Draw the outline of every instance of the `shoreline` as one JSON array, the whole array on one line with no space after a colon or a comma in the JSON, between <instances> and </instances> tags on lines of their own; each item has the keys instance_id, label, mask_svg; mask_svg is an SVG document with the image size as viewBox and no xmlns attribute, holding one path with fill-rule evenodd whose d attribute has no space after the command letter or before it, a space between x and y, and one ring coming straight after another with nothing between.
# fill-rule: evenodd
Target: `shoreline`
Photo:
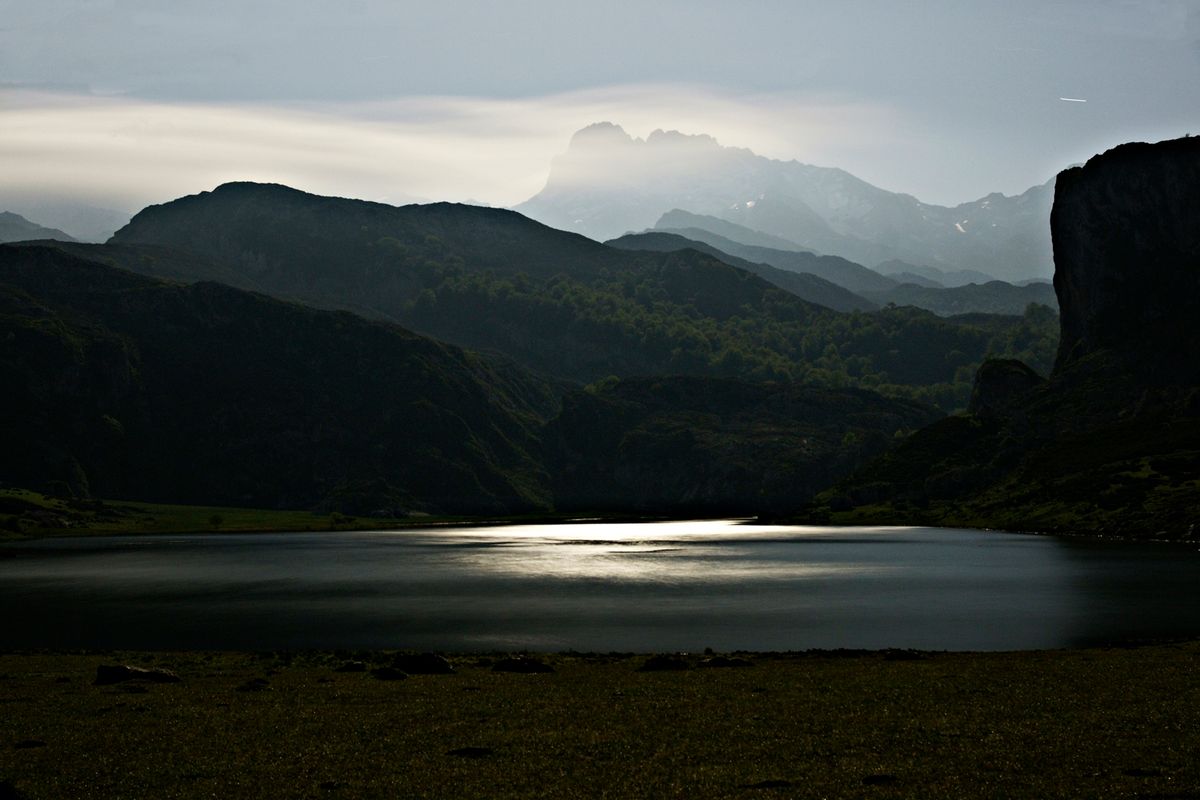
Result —
<instances>
[{"instance_id":1,"label":"shoreline","mask_svg":"<svg viewBox=\"0 0 1200 800\"><path fill-rule=\"evenodd\" d=\"M207 506L192 506L105 499L83 501L45 496L31 491L11 487L0 490L0 552L10 543L50 538L75 537L248 534L377 531L399 531L427 528L442 529L495 527L517 525L563 525L587 523L621 524L705 520L735 520L746 526L784 526L841 528L876 527L958 529L1114 542L1200 544L1196 539L1093 531L1020 529L983 525L956 524L943 519L925 521L910 517L890 518L873 513L841 512L831 518L790 515L704 512L676 514L641 512L541 512L505 515L422 515L388 518L307 511Z\"/></svg>"}]
</instances>

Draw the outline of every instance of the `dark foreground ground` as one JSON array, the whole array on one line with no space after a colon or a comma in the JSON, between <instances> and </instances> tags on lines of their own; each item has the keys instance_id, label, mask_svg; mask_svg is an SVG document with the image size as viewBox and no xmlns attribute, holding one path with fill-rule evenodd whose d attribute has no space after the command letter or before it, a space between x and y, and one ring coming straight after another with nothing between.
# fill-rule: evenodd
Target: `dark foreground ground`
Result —
<instances>
[{"instance_id":1,"label":"dark foreground ground","mask_svg":"<svg viewBox=\"0 0 1200 800\"><path fill-rule=\"evenodd\" d=\"M833 653L744 656L753 666L697 667L703 656L690 656L685 671L640 671L646 656L545 656L550 675L493 672L497 657L451 657L456 673L383 680L370 672L393 658L386 653L230 654L0 654L0 798L187 798L628 797L1200 798L1200 643L1135 648L994 654ZM174 670L181 682L93 685L100 664L129 664ZM364 661L365 672L336 672L349 661Z\"/></svg>"}]
</instances>

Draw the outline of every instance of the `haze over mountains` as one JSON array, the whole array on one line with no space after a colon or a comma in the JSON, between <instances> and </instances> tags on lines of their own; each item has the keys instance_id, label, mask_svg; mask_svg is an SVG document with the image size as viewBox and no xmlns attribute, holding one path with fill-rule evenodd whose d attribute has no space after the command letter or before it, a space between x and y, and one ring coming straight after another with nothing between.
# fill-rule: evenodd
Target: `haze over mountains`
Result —
<instances>
[{"instance_id":1,"label":"haze over mountains","mask_svg":"<svg viewBox=\"0 0 1200 800\"><path fill-rule=\"evenodd\" d=\"M717 217L827 255L837 255L867 266L895 260L947 270L974 270L1008 281L1050 277L1052 269L1051 247L1047 222L1052 201L1053 180L1011 198L997 193L951 208L923 203L911 196L879 189L840 169L767 159L744 149L722 146L709 136L657 130L644 140L633 138L617 125L599 122L575 133L566 152L555 158L544 190L514 208L549 225L603 240L653 227L664 213L676 209Z\"/></svg>"},{"instance_id":2,"label":"haze over mountains","mask_svg":"<svg viewBox=\"0 0 1200 800\"><path fill-rule=\"evenodd\" d=\"M971 313L1023 314L1031 303L1056 308L1057 302L1053 288L1047 280L1016 285L982 276L982 281L947 286L926 275L942 273L927 267L921 275L900 271L886 276L837 256L822 256L806 251L783 250L743 244L698 227L677 228L666 228L623 236L606 243L616 247L670 252L690 248L707 253L727 263L747 270L809 301L840 311L869 310L890 304L922 308L943 316ZM677 211L664 216L664 220L679 221L682 215L699 225L712 225L715 218L692 215ZM746 229L726 224L731 234L740 235Z\"/></svg>"},{"instance_id":3,"label":"haze over mountains","mask_svg":"<svg viewBox=\"0 0 1200 800\"><path fill-rule=\"evenodd\" d=\"M42 239L70 242L76 241L73 237L60 230L39 225L28 220L22 216L11 212L0 212L0 243Z\"/></svg>"},{"instance_id":4,"label":"haze over mountains","mask_svg":"<svg viewBox=\"0 0 1200 800\"><path fill-rule=\"evenodd\" d=\"M27 236L22 238L53 238L61 240L69 239L97 243L106 241L115 231L128 222L130 214L112 209L99 207L78 198L46 195L37 192L10 190L0 190L0 211L6 211L16 214L37 225L57 230L63 236ZM18 241L14 238L5 241Z\"/></svg>"}]
</instances>

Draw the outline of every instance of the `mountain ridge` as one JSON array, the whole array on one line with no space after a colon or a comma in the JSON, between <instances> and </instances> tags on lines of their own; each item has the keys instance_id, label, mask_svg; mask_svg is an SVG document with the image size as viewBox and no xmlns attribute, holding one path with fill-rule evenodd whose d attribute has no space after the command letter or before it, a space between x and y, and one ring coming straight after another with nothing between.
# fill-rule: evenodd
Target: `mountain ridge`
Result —
<instances>
[{"instance_id":1,"label":"mountain ridge","mask_svg":"<svg viewBox=\"0 0 1200 800\"><path fill-rule=\"evenodd\" d=\"M683 374L763 380L810 380L825 386L860 384L950 407L965 404L969 389L960 369L989 353L1004 354L1023 321L1007 321L1010 332L933 318L915 310L882 311L857 322L789 293L753 274L695 250L636 252L608 247L575 233L559 231L510 211L449 204L394 206L322 197L279 186L239 183L145 209L111 239L111 246L168 248L190 253L205 279L216 278L208 263L236 273L239 286L322 307L341 308L400 323L423 334L469 348L499 352L544 375L586 384L612 375ZM128 257L122 264L138 271L166 271ZM922 331L914 337L898 336L901 330Z\"/></svg>"},{"instance_id":2,"label":"mountain ridge","mask_svg":"<svg viewBox=\"0 0 1200 800\"><path fill-rule=\"evenodd\" d=\"M68 234L60 230L40 225L31 221L20 215L9 211L0 211L0 243L31 240L55 240L65 242L75 242L76 240Z\"/></svg>"},{"instance_id":3,"label":"mountain ridge","mask_svg":"<svg viewBox=\"0 0 1200 800\"><path fill-rule=\"evenodd\" d=\"M642 140L630 136L619 126L606 122L572 138L566 151L553 159L545 188L513 208L553 226L602 240L651 227L660 215L674 208L716 216L789 240L806 248L870 265L894 258L949 269L975 269L998 278L1016 280L1050 275L1052 262L1047 222L1052 198L1052 181L1011 197L996 193L952 207L922 203L911 195L879 189L842 169L765 158L745 149L720 146L711 136L669 132Z\"/></svg>"}]
</instances>

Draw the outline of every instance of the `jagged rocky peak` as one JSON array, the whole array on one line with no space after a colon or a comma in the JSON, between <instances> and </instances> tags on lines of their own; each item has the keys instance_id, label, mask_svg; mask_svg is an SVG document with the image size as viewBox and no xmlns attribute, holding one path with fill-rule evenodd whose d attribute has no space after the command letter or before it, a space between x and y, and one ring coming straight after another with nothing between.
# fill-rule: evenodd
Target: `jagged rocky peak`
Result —
<instances>
[{"instance_id":1,"label":"jagged rocky peak","mask_svg":"<svg viewBox=\"0 0 1200 800\"><path fill-rule=\"evenodd\" d=\"M686 134L676 130L670 130L656 129L647 136L647 144L653 145L682 146L709 149L720 149L720 145L717 139L707 134Z\"/></svg>"},{"instance_id":2,"label":"jagged rocky peak","mask_svg":"<svg viewBox=\"0 0 1200 800\"><path fill-rule=\"evenodd\" d=\"M992 418L1006 417L1026 393L1044 383L1045 379L1021 361L1012 359L989 359L982 364L976 374L968 407L968 412L978 416Z\"/></svg>"},{"instance_id":3,"label":"jagged rocky peak","mask_svg":"<svg viewBox=\"0 0 1200 800\"><path fill-rule=\"evenodd\" d=\"M635 140L620 125L605 121L591 124L577 131L571 138L568 149L572 150L596 145L629 144Z\"/></svg>"},{"instance_id":4,"label":"jagged rocky peak","mask_svg":"<svg viewBox=\"0 0 1200 800\"><path fill-rule=\"evenodd\" d=\"M1121 145L1058 175L1051 221L1055 270L1054 282L1061 310L1061 338L1055 374L1088 356L1103 351L1165 373L1179 369L1195 371L1194 354L1200 343L1200 248L1200 138L1189 137L1152 144L1136 143Z\"/></svg>"}]
</instances>

